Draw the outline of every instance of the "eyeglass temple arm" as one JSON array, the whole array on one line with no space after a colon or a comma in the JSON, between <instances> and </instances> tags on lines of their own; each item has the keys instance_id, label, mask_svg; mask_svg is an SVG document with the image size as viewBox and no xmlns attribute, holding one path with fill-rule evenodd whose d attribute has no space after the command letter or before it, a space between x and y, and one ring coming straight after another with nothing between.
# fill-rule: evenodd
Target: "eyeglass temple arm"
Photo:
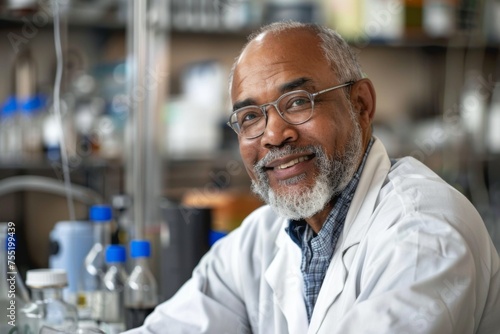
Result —
<instances>
[{"instance_id":1,"label":"eyeglass temple arm","mask_svg":"<svg viewBox=\"0 0 500 334\"><path fill-rule=\"evenodd\" d=\"M325 89L320 91L313 94L311 95L316 96L326 92L334 90L348 86L352 85L356 82L354 81L350 81L343 84L336 86Z\"/></svg>"}]
</instances>

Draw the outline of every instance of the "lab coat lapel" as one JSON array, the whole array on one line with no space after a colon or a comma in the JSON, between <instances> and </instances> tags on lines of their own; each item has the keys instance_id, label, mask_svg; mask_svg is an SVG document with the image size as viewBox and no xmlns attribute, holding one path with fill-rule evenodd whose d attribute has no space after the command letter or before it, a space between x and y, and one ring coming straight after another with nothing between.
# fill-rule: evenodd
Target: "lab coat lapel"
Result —
<instances>
[{"instance_id":1,"label":"lab coat lapel","mask_svg":"<svg viewBox=\"0 0 500 334\"><path fill-rule=\"evenodd\" d=\"M353 245L360 242L369 226L368 222L374 210L377 198L391 167L390 160L384 147L380 141L376 138L366 162L362 175L344 223L343 235L342 250L343 252Z\"/></svg>"},{"instance_id":2,"label":"lab coat lapel","mask_svg":"<svg viewBox=\"0 0 500 334\"><path fill-rule=\"evenodd\" d=\"M368 157L357 188L349 209L344 225L343 231L337 243L335 252L324 279L313 313L308 333L316 333L321 325L329 309L343 290L350 266L354 254L349 254L349 260L344 259L344 256L351 247L358 244L363 237L367 230L370 217L372 215L379 192L390 169L390 162L384 147L377 138L374 143Z\"/></svg>"},{"instance_id":3,"label":"lab coat lapel","mask_svg":"<svg viewBox=\"0 0 500 334\"><path fill-rule=\"evenodd\" d=\"M287 323L289 334L303 334L307 332L308 323L306 310L303 297L303 278L300 270L301 256L301 252L298 246L294 244L284 230L284 225L282 231L278 236L276 242L278 250L274 258L265 273L265 279L273 291L274 299L283 313Z\"/></svg>"}]
</instances>

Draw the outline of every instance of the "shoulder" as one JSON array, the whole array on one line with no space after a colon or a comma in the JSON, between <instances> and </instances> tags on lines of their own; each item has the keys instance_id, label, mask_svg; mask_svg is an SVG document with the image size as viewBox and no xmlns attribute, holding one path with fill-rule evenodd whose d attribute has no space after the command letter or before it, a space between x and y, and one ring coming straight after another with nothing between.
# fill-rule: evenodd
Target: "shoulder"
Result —
<instances>
[{"instance_id":1,"label":"shoulder","mask_svg":"<svg viewBox=\"0 0 500 334\"><path fill-rule=\"evenodd\" d=\"M481 262L491 263L491 255L495 252L488 232L480 215L472 203L462 194L442 179L435 173L419 161L410 157L406 157L397 161L392 167L380 192L372 219L369 238L386 245L391 245L396 248L403 245L407 251L409 244L415 246L415 250L420 251L424 248L443 257L454 255L460 257L472 253L476 259L481 258Z\"/></svg>"},{"instance_id":2,"label":"shoulder","mask_svg":"<svg viewBox=\"0 0 500 334\"><path fill-rule=\"evenodd\" d=\"M467 214L470 218L472 216L476 219L481 220L476 210L470 201L462 194L421 162L411 157L405 157L397 161L391 168L387 176L386 182L381 190L381 196L387 196L392 200L396 200L399 207L404 210L404 214L409 214L417 212L425 212L438 210L445 215Z\"/></svg>"}]
</instances>

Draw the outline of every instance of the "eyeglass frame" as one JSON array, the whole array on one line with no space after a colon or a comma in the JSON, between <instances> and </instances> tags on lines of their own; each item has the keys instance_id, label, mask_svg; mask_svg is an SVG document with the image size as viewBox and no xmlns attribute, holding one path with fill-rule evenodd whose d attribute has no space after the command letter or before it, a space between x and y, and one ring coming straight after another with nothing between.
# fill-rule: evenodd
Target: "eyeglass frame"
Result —
<instances>
[{"instance_id":1,"label":"eyeglass frame","mask_svg":"<svg viewBox=\"0 0 500 334\"><path fill-rule=\"evenodd\" d=\"M265 118L265 125L261 134L249 137L243 137L246 139L254 139L264 134L266 127L267 127L268 117L267 107L272 105L278 113L281 118L287 123L293 125L298 125L303 124L310 120L314 113L314 105L315 99L318 95L335 90L341 88L353 85L357 81L349 81L342 84L327 88L314 93L310 93L304 90L296 90L288 92L283 94L279 97L275 101L259 105L251 105L242 107L232 112L229 117L229 121L226 123L238 136L242 136L241 133L236 130L231 122L233 115L247 108L253 108L257 107L263 114ZM297 123L293 123L284 118L283 114L278 107L280 101L287 96L298 93L299 92L303 92L307 94L312 103L311 108L311 113L309 117L305 120Z\"/></svg>"}]
</instances>

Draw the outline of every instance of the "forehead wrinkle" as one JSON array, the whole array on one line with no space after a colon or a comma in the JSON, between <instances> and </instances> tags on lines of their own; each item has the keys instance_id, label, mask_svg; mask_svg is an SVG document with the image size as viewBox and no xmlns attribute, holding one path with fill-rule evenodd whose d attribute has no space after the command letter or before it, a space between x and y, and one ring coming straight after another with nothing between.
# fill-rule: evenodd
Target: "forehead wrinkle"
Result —
<instances>
[{"instance_id":1,"label":"forehead wrinkle","mask_svg":"<svg viewBox=\"0 0 500 334\"><path fill-rule=\"evenodd\" d=\"M250 81L250 84L247 84L247 87L253 87L257 86L263 89L263 91L270 91L275 89L272 82L277 81L273 78L281 74L279 72L275 73L270 73L266 71L264 76L257 75L253 74L247 74L236 83L233 87L234 91L232 92L234 93L239 90L240 92L239 96L243 95L243 98L239 98L238 100L255 100L259 98L255 96L246 96L247 90L241 87L247 82ZM259 77L258 81L252 82L255 80L254 77ZM236 105L239 102L235 102Z\"/></svg>"}]
</instances>

